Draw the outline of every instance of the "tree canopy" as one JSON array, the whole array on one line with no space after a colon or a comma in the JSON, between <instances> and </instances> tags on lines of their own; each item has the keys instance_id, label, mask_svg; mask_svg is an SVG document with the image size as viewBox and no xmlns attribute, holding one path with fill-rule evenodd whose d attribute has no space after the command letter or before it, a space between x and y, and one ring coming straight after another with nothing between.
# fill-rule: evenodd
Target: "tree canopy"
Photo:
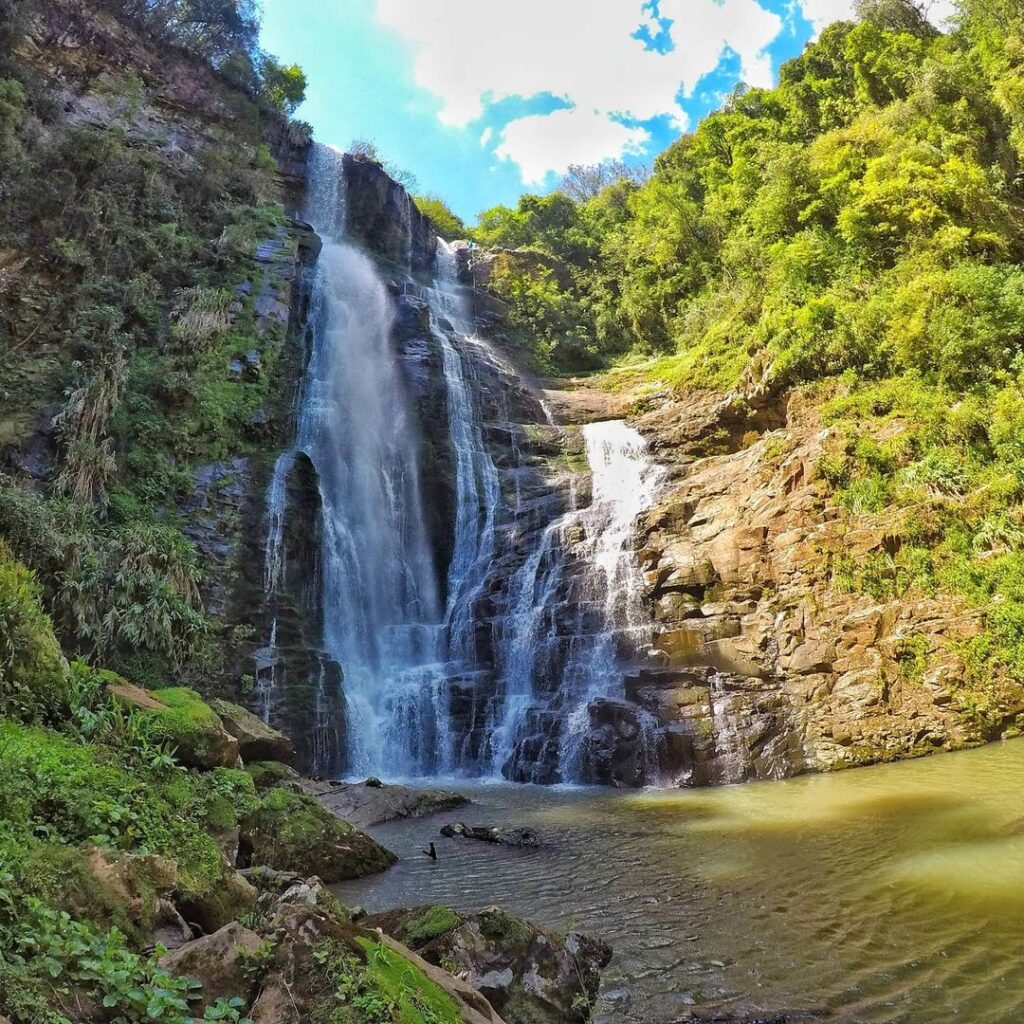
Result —
<instances>
[{"instance_id":1,"label":"tree canopy","mask_svg":"<svg viewBox=\"0 0 1024 1024\"><path fill-rule=\"evenodd\" d=\"M257 0L99 0L100 4L119 17L132 21L163 42L178 46L203 58L234 81L288 116L293 114L304 98L307 83L305 74L298 65L284 65L259 47L260 9Z\"/></svg>"},{"instance_id":2,"label":"tree canopy","mask_svg":"<svg viewBox=\"0 0 1024 1024\"><path fill-rule=\"evenodd\" d=\"M522 260L497 282L532 332L542 331L537 345L569 369L603 365L627 353L670 354L684 383L724 386L750 381L779 386L853 368L874 375L914 368L949 382L985 380L1011 366L1024 341L1024 197L1019 163L1024 152L1024 11L1016 0L964 0L954 32L940 35L911 0L861 0L858 22L836 22L783 69L776 89L737 89L723 107L661 155L648 181L619 178L597 191L602 176L577 172L569 189L544 197L524 196L515 208L499 207L481 213L477 235L481 243L542 253L558 264Z\"/></svg>"}]
</instances>

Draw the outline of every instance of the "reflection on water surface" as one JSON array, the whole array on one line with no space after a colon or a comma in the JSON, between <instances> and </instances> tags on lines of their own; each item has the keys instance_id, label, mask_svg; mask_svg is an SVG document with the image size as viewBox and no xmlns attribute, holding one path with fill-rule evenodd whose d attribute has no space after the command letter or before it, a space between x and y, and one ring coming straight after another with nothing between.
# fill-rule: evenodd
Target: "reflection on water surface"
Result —
<instances>
[{"instance_id":1,"label":"reflection on water surface","mask_svg":"<svg viewBox=\"0 0 1024 1024\"><path fill-rule=\"evenodd\" d=\"M1024 740L957 754L824 776L711 790L633 793L505 787L465 787L476 805L454 815L382 826L373 832L404 858L390 873L339 887L342 900L374 909L441 901L468 910L494 904L548 926L578 926L609 939L617 953L606 975L599 1020L605 1024L670 1022L694 1003L829 1010L838 1020L882 1024L1005 1024L1024 1018ZM473 823L528 825L542 831L547 845L540 851L509 850L436 836L440 824L457 816ZM432 839L441 857L435 865L417 852Z\"/></svg>"}]
</instances>

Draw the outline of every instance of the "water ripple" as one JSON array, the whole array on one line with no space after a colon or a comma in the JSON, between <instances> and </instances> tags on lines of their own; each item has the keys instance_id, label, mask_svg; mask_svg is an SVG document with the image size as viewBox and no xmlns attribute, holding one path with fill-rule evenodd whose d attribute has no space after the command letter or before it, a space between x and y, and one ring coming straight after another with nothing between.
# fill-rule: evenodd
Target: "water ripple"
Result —
<instances>
[{"instance_id":1,"label":"water ripple","mask_svg":"<svg viewBox=\"0 0 1024 1024\"><path fill-rule=\"evenodd\" d=\"M436 836L441 820L392 823L374 833L404 858L387 874L338 887L342 900L374 909L442 901L468 911L494 904L553 928L577 927L605 937L616 949L602 989L598 1024L656 1024L678 1018L690 1006L735 1004L770 1009L821 1008L850 1024L1003 1024L1024 1019L1024 839L1020 826L1020 780L1024 775L1024 741L907 764L710 791L634 794L492 786L468 789L476 804L458 815L475 823L528 826L541 831L546 845L540 850L512 850ZM417 853L432 838L441 858L435 864Z\"/></svg>"}]
</instances>

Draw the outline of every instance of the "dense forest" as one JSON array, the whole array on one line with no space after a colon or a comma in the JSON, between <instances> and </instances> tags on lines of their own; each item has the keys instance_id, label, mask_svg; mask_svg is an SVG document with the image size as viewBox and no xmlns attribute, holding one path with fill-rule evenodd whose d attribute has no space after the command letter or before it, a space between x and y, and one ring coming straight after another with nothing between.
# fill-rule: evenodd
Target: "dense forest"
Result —
<instances>
[{"instance_id":1,"label":"dense forest","mask_svg":"<svg viewBox=\"0 0 1024 1024\"><path fill-rule=\"evenodd\" d=\"M0 384L8 411L7 440L31 433L34 411L47 408L54 425L59 469L44 492L18 486L6 475L0 485L0 521L6 544L37 573L49 613L66 648L127 669L138 679L156 678L188 659L210 660L209 621L200 608L195 558L166 499L188 488L188 463L253 447L251 418L270 398L270 373L284 343L280 332L262 354L263 377L225 379L221 368L238 352L251 350L255 321L252 298L231 291L250 271L253 247L284 224L274 159L265 139L269 124L302 137L309 127L285 119L302 97L305 77L259 50L256 13L242 4L168 0L144 4L113 2L96 5L115 14L173 67L175 60L208 73L221 110L213 121L193 126L200 139L194 159L140 144L132 124L161 82L131 66L113 75L103 63L83 69L115 113L113 126L80 123L64 126L48 69L21 56L29 28L46 7L32 2L0 5L0 250L30 254L31 274L22 274L0 297Z\"/></svg>"},{"instance_id":2,"label":"dense forest","mask_svg":"<svg viewBox=\"0 0 1024 1024\"><path fill-rule=\"evenodd\" d=\"M605 187L523 196L516 208L498 207L482 213L474 237L483 247L497 247L489 284L509 305L512 329L541 365L558 374L613 368L600 382L606 387L720 391L764 403L803 386L823 405L823 418L838 429L832 453L820 469L850 511L874 515L901 539L898 552L863 563L836 566L837 584L883 597L950 590L991 609L988 631L973 646L970 658L981 684L997 663L1024 680L1024 445L1024 176L1024 8L1012 0L964 0L953 31L941 34L910 1L863 0L858 21L832 24L801 56L784 65L775 90L737 88L726 104L659 157L646 183L623 178Z\"/></svg>"}]
</instances>

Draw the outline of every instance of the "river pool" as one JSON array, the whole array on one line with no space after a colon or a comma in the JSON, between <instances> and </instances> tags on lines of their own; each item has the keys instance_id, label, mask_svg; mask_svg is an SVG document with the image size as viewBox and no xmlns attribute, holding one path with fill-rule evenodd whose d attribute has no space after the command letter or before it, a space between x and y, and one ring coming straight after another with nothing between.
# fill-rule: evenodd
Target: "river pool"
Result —
<instances>
[{"instance_id":1,"label":"river pool","mask_svg":"<svg viewBox=\"0 0 1024 1024\"><path fill-rule=\"evenodd\" d=\"M493 904L545 926L585 930L612 942L616 954L605 976L597 1019L602 1024L661 1024L698 1005L826 1011L833 1020L878 1024L1010 1024L1024 1021L1024 740L922 760L778 782L699 790L635 792L454 785L473 799L473 806L432 818L391 823L370 830L403 858L393 870L336 888L342 901L374 910L442 901L467 912ZM439 825L450 821L535 827L545 839L542 850L515 850L438 836ZM418 852L431 840L438 846L436 864Z\"/></svg>"}]
</instances>

